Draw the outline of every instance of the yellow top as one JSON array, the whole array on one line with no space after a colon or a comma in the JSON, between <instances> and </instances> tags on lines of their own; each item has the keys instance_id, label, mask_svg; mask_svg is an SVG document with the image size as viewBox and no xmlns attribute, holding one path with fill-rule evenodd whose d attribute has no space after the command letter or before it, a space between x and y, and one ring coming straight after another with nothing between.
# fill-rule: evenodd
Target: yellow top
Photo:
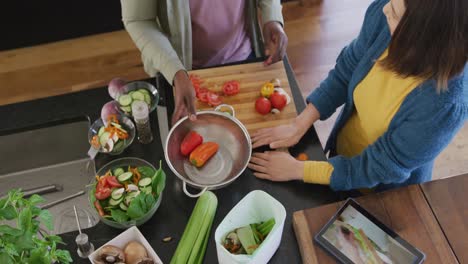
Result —
<instances>
[{"instance_id":1,"label":"yellow top","mask_svg":"<svg viewBox=\"0 0 468 264\"><path fill-rule=\"evenodd\" d=\"M403 101L410 92L422 82L421 80L413 77L401 78L394 73L385 69L377 63L376 63L367 75L357 86L354 91L353 96L355 106L355 110L352 115L338 134L337 143L337 153L346 157L352 157L360 154L368 146L376 141L387 129L390 123ZM329 184L331 175L333 171L333 166L327 162L306 162L304 170L304 182L323 184ZM378 60L382 60L388 53L386 49Z\"/></svg>"}]
</instances>

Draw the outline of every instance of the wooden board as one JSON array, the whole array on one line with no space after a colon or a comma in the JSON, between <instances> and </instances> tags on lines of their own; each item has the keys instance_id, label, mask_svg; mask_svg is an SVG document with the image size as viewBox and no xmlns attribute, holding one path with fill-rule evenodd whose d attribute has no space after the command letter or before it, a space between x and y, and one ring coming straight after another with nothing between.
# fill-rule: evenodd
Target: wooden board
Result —
<instances>
[{"instance_id":1,"label":"wooden board","mask_svg":"<svg viewBox=\"0 0 468 264\"><path fill-rule=\"evenodd\" d=\"M419 186L415 185L382 193L368 195L357 199L360 204L382 222L388 226L410 243L422 251L426 254L426 259L425 263L458 263L456 258L450 247ZM313 238L318 232L336 212L344 202L339 202L315 208L298 211L293 214L293 225L303 261L303 263L313 264L318 263L322 264L331 263L336 263L336 261L314 242Z\"/></svg>"},{"instance_id":2,"label":"wooden board","mask_svg":"<svg viewBox=\"0 0 468 264\"><path fill-rule=\"evenodd\" d=\"M440 225L449 241L451 246L457 257L460 263L468 263L468 206L468 196L467 192L468 188L468 174L464 175L442 180L434 181L421 185L423 191L433 211L437 218Z\"/></svg>"},{"instance_id":3,"label":"wooden board","mask_svg":"<svg viewBox=\"0 0 468 264\"><path fill-rule=\"evenodd\" d=\"M214 68L190 71L191 74L196 74L204 80L205 87L216 92L221 92L223 83L227 81L236 80L240 82L240 93L234 96L223 96L223 103L234 106L236 116L246 127L250 133L258 129L272 127L291 122L297 115L296 109L283 63L279 62L267 67L264 66L262 62L254 63ZM291 97L291 103L284 108L279 114L273 114L261 115L255 111L255 101L260 95L261 86L273 78L278 78L281 82L282 87ZM197 102L197 110L203 110L214 109L203 102Z\"/></svg>"}]
</instances>

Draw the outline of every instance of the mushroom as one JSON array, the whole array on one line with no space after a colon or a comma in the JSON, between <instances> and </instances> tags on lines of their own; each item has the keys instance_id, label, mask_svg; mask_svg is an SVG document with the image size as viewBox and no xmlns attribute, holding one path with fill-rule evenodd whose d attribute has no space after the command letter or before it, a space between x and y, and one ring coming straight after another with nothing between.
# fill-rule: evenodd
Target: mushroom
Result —
<instances>
[{"instance_id":1,"label":"mushroom","mask_svg":"<svg viewBox=\"0 0 468 264\"><path fill-rule=\"evenodd\" d=\"M274 85L275 89L276 87L280 87L281 85L281 81L277 78L275 78L269 81Z\"/></svg>"},{"instance_id":2,"label":"mushroom","mask_svg":"<svg viewBox=\"0 0 468 264\"><path fill-rule=\"evenodd\" d=\"M98 264L112 264L125 263L125 256L123 251L119 248L111 245L107 245L100 249L96 258L95 259L95 263Z\"/></svg>"},{"instance_id":3,"label":"mushroom","mask_svg":"<svg viewBox=\"0 0 468 264\"><path fill-rule=\"evenodd\" d=\"M124 253L127 260L127 264L154 264L154 261L150 258L148 258L148 255L146 250L144 246L140 243L136 241L130 241L125 247L124 249Z\"/></svg>"}]
</instances>

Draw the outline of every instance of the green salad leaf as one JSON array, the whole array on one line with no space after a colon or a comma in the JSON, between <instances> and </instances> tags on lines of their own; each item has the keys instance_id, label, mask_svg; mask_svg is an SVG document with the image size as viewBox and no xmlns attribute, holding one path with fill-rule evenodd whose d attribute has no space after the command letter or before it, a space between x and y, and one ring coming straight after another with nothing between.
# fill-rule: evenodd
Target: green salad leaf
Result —
<instances>
[{"instance_id":1,"label":"green salad leaf","mask_svg":"<svg viewBox=\"0 0 468 264\"><path fill-rule=\"evenodd\" d=\"M137 219L140 218L148 212L153 206L155 202L155 198L150 194L141 193L133 199L130 204L127 211L128 216L133 219Z\"/></svg>"},{"instance_id":2,"label":"green salad leaf","mask_svg":"<svg viewBox=\"0 0 468 264\"><path fill-rule=\"evenodd\" d=\"M111 209L111 215L113 219L117 222L122 223L128 221L128 214L123 211L119 209Z\"/></svg>"},{"instance_id":3,"label":"green salad leaf","mask_svg":"<svg viewBox=\"0 0 468 264\"><path fill-rule=\"evenodd\" d=\"M152 177L155 173L155 170L152 168L148 166L142 166L137 168L138 172L141 174L142 178Z\"/></svg>"},{"instance_id":4,"label":"green salad leaf","mask_svg":"<svg viewBox=\"0 0 468 264\"><path fill-rule=\"evenodd\" d=\"M163 191L165 187L166 178L166 174L165 173L162 169L162 161L160 161L160 166L158 170L157 170L152 178L152 189L156 191L157 197L159 197Z\"/></svg>"}]
</instances>

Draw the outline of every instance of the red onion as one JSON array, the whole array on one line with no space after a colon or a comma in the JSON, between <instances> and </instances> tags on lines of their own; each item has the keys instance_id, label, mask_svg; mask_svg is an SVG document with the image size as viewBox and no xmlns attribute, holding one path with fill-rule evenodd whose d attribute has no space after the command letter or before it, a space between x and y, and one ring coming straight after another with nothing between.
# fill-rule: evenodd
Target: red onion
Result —
<instances>
[{"instance_id":1,"label":"red onion","mask_svg":"<svg viewBox=\"0 0 468 264\"><path fill-rule=\"evenodd\" d=\"M118 108L119 106L117 102L115 101L109 101L109 102L105 104L102 108L101 113L101 117L105 124L107 121L107 119L109 115L115 114L119 114Z\"/></svg>"},{"instance_id":2,"label":"red onion","mask_svg":"<svg viewBox=\"0 0 468 264\"><path fill-rule=\"evenodd\" d=\"M124 92L123 90L124 84L125 86L127 82L124 79L120 78L115 78L111 80L108 86L108 90L109 94L113 99L117 99L119 95L123 93Z\"/></svg>"}]
</instances>

